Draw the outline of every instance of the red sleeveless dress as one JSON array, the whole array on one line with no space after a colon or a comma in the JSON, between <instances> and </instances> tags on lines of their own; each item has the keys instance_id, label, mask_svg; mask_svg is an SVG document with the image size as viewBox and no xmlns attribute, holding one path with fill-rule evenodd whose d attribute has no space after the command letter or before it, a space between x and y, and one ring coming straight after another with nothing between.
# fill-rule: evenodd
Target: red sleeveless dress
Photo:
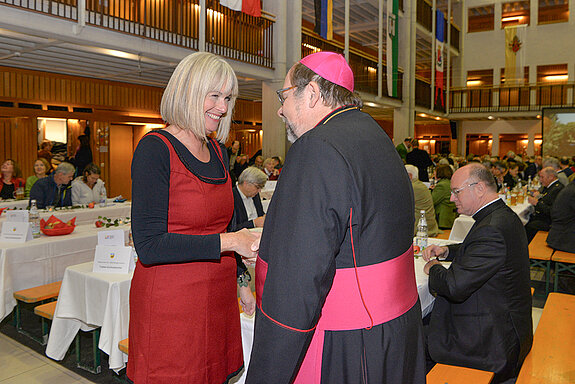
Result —
<instances>
[{"instance_id":1,"label":"red sleeveless dress","mask_svg":"<svg viewBox=\"0 0 575 384\"><path fill-rule=\"evenodd\" d=\"M138 262L131 285L130 300L129 357L127 371L128 377L137 384L223 383L243 367L243 358L236 284L236 264L233 253L225 254L217 261L197 261L186 263L146 266ZM168 232L195 235L224 233L233 213L233 198L229 174L224 184L212 184L202 181L186 168L167 139L159 134L153 133L164 141L170 152L170 171ZM212 141L209 145L214 145L219 161L223 161L220 147Z\"/></svg>"}]
</instances>

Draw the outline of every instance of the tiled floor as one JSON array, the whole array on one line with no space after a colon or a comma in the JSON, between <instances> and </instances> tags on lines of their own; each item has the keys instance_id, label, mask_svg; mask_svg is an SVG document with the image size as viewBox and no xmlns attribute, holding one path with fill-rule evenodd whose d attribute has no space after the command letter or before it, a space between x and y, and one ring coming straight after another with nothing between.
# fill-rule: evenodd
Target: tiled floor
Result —
<instances>
[{"instance_id":1,"label":"tiled floor","mask_svg":"<svg viewBox=\"0 0 575 384\"><path fill-rule=\"evenodd\" d=\"M92 382L70 371L51 360L20 344L6 336L0 333L0 370L0 384L53 384L92 383ZM535 330L541 316L542 309L534 307L532 311L533 315L533 325Z\"/></svg>"},{"instance_id":2,"label":"tiled floor","mask_svg":"<svg viewBox=\"0 0 575 384\"><path fill-rule=\"evenodd\" d=\"M4 335L0 333L0 384L59 384L92 383L92 382L68 370L46 357L41 355Z\"/></svg>"}]
</instances>

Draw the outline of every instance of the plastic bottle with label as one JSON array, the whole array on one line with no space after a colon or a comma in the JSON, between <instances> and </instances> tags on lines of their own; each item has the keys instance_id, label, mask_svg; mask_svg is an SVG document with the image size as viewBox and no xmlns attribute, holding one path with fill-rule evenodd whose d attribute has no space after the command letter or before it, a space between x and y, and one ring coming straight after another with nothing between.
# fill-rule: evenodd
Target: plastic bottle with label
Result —
<instances>
[{"instance_id":1,"label":"plastic bottle with label","mask_svg":"<svg viewBox=\"0 0 575 384\"><path fill-rule=\"evenodd\" d=\"M29 222L31 227L33 238L37 238L41 236L40 231L40 217L36 201L35 199L32 199L30 203L29 216Z\"/></svg>"},{"instance_id":2,"label":"plastic bottle with label","mask_svg":"<svg viewBox=\"0 0 575 384\"><path fill-rule=\"evenodd\" d=\"M419 246L421 251L427 247L428 239L428 227L425 215L425 210L421 210L420 213L420 217L417 228L416 241L417 245Z\"/></svg>"}]
</instances>

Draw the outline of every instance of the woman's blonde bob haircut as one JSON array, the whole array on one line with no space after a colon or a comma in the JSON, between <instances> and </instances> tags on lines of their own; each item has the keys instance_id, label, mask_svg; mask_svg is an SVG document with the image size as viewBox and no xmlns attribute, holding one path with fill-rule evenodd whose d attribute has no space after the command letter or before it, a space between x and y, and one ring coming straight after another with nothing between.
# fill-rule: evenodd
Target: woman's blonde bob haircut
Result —
<instances>
[{"instance_id":1,"label":"woman's blonde bob haircut","mask_svg":"<svg viewBox=\"0 0 575 384\"><path fill-rule=\"evenodd\" d=\"M173 73L163 94L160 109L162 117L167 123L192 132L201 140L206 141L204 106L206 96L211 92L223 92L225 96L230 95L227 112L220 121L216 138L220 143L225 143L228 136L232 119L232 114L238 92L238 85L236 76L230 65L221 58L211 53L203 52L198 52L185 57L178 65Z\"/></svg>"}]
</instances>

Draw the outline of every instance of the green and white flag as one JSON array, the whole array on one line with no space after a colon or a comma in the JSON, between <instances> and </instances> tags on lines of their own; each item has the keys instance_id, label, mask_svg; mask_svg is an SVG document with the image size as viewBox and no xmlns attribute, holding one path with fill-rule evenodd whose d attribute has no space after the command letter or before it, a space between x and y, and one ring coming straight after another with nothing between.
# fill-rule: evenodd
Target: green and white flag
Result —
<instances>
[{"instance_id":1,"label":"green and white flag","mask_svg":"<svg viewBox=\"0 0 575 384\"><path fill-rule=\"evenodd\" d=\"M387 0L387 34L386 55L387 77L387 85L388 95L391 97L398 97L398 18L398 0Z\"/></svg>"}]
</instances>

